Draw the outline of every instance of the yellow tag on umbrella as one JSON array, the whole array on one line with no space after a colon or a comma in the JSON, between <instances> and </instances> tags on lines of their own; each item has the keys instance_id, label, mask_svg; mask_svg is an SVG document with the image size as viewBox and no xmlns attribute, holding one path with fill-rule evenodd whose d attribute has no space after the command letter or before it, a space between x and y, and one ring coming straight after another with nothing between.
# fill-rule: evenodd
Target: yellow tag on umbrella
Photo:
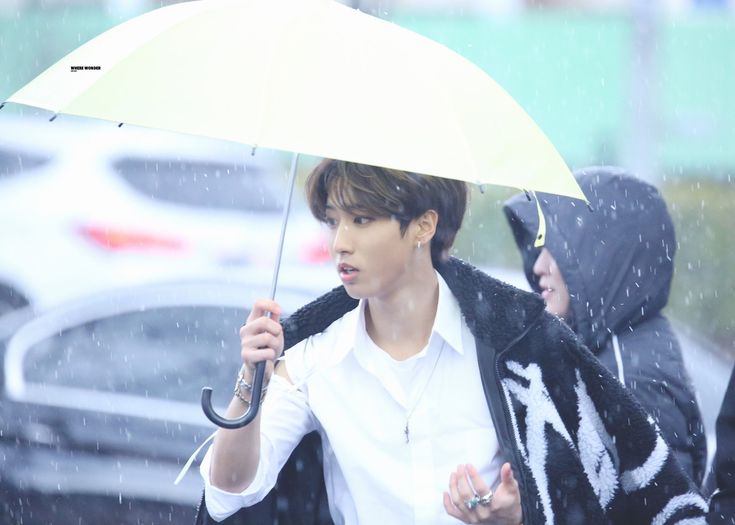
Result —
<instances>
[{"instance_id":1,"label":"yellow tag on umbrella","mask_svg":"<svg viewBox=\"0 0 735 525\"><path fill-rule=\"evenodd\" d=\"M535 238L534 247L543 247L545 243L546 227L545 218L541 208L539 200L535 192L532 192L533 196L536 201L539 224L537 234Z\"/></svg>"}]
</instances>

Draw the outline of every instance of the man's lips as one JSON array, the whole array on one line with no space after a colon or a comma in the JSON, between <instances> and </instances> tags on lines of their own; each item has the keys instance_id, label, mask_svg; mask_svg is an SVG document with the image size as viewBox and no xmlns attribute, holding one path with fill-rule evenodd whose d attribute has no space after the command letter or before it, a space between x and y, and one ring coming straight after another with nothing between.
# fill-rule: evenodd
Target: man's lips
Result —
<instances>
[{"instance_id":1,"label":"man's lips","mask_svg":"<svg viewBox=\"0 0 735 525\"><path fill-rule=\"evenodd\" d=\"M351 265L344 263L340 263L337 268L340 276L344 278L345 277L354 276L359 270Z\"/></svg>"},{"instance_id":2,"label":"man's lips","mask_svg":"<svg viewBox=\"0 0 735 525\"><path fill-rule=\"evenodd\" d=\"M544 299L553 293L555 290L554 288L547 285L546 286L540 283L539 285L541 290L541 295Z\"/></svg>"}]
</instances>

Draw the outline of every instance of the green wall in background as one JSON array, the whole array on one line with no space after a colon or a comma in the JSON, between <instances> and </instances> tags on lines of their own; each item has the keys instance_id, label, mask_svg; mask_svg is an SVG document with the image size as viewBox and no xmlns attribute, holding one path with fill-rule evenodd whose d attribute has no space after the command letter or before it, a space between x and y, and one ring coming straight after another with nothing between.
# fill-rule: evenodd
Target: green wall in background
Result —
<instances>
[{"instance_id":1,"label":"green wall in background","mask_svg":"<svg viewBox=\"0 0 735 525\"><path fill-rule=\"evenodd\" d=\"M628 29L621 18L611 18L604 21L591 17L545 15L501 20L485 19L458 19L415 17L397 18L396 22L442 43L462 54L485 70L520 103L546 133L569 162L586 164L588 159L608 153L605 148L614 147L616 130L622 126L622 58L627 49Z\"/></svg>"},{"instance_id":2,"label":"green wall in background","mask_svg":"<svg viewBox=\"0 0 735 525\"><path fill-rule=\"evenodd\" d=\"M99 9L91 8L49 8L42 10L23 10L14 16L4 16L0 11L0 99L5 99L31 79L71 51L90 39L120 22Z\"/></svg>"},{"instance_id":3,"label":"green wall in background","mask_svg":"<svg viewBox=\"0 0 735 525\"><path fill-rule=\"evenodd\" d=\"M685 21L671 22L663 27L660 45L662 61L659 90L663 112L661 154L672 165L680 164L704 167L709 166L735 168L735 17L714 14L689 18Z\"/></svg>"},{"instance_id":4,"label":"green wall in background","mask_svg":"<svg viewBox=\"0 0 735 525\"><path fill-rule=\"evenodd\" d=\"M638 58L633 40L634 22L626 16L604 16L547 11L513 18L483 18L395 15L393 21L442 43L478 64L510 92L544 130L572 166L621 161L636 95L631 86L632 61ZM651 73L657 140L654 144L657 163L665 173L710 171L713 176L735 167L735 78L735 17L704 13L682 19L661 19L655 27L653 49L656 68Z\"/></svg>"}]
</instances>

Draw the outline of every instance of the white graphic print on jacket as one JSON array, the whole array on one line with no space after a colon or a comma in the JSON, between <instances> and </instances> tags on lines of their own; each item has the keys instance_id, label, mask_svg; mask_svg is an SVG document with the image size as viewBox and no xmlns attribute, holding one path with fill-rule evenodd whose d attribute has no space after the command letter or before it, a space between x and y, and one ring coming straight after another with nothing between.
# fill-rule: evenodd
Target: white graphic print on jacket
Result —
<instances>
[{"instance_id":1,"label":"white graphic print on jacket","mask_svg":"<svg viewBox=\"0 0 735 525\"><path fill-rule=\"evenodd\" d=\"M575 445L556 408L543 381L540 367L534 362L525 367L511 360L506 366L510 371L527 382L528 386L513 378L503 379L502 383L520 453L536 482L546 523L554 523L554 513L552 508L547 471L547 451L546 424L558 433L578 455L585 473L598 499L602 509L606 509L621 485L624 493L632 493L649 485L664 465L669 452L668 447L659 433L654 449L644 463L637 468L619 474L619 463L616 448L597 411L578 370L576 376L577 411L579 419L578 446ZM706 504L699 494L689 493L673 497L653 522L662 524L679 509L691 505L706 509ZM522 439L512 402L511 395L526 408L526 442ZM692 523L705 523L703 518ZM649 423L655 423L649 416Z\"/></svg>"}]
</instances>

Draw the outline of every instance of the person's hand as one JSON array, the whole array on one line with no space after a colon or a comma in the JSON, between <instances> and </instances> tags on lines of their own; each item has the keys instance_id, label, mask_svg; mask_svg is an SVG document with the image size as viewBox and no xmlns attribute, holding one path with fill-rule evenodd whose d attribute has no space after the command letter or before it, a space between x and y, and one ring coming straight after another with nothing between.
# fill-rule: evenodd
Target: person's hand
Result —
<instances>
[{"instance_id":1,"label":"person's hand","mask_svg":"<svg viewBox=\"0 0 735 525\"><path fill-rule=\"evenodd\" d=\"M266 361L266 369L265 380L268 381L273 373L275 360L281 355L284 345L284 338L282 328L279 322L281 311L280 306L272 300L260 299L255 302L245 325L240 328L241 350L241 357L244 364L251 374L247 379L251 382L257 362ZM266 317L266 312L271 312L271 318Z\"/></svg>"},{"instance_id":2,"label":"person's hand","mask_svg":"<svg viewBox=\"0 0 735 525\"><path fill-rule=\"evenodd\" d=\"M493 493L473 465L461 465L450 475L449 492L444 493L444 506L447 513L465 523L478 523L498 525L519 525L522 520L522 513L519 487L514 477L509 463L504 463L501 469L501 482Z\"/></svg>"}]
</instances>

